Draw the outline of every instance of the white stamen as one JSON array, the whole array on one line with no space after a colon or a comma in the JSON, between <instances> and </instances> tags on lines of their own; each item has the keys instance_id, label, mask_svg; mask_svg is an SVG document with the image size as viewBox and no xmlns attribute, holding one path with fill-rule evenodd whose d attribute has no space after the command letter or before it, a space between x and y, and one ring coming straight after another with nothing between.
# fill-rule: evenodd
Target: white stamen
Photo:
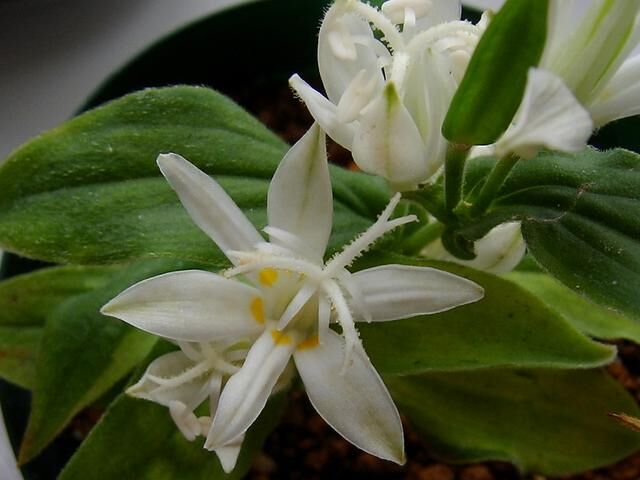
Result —
<instances>
[{"instance_id":1,"label":"white stamen","mask_svg":"<svg viewBox=\"0 0 640 480\"><path fill-rule=\"evenodd\" d=\"M388 220L402 197L398 192L390 201L385 210L381 213L376 222L329 261L324 270L327 277L334 277L340 269L344 268L349 265L372 245L378 239L391 230L401 225L412 222L417 221L416 215L409 215L395 219L389 222Z\"/></svg>"},{"instance_id":2,"label":"white stamen","mask_svg":"<svg viewBox=\"0 0 640 480\"><path fill-rule=\"evenodd\" d=\"M357 58L357 50L353 38L341 19L335 20L335 29L328 33L327 40L331 50L338 59L346 61L355 61Z\"/></svg>"},{"instance_id":3,"label":"white stamen","mask_svg":"<svg viewBox=\"0 0 640 480\"><path fill-rule=\"evenodd\" d=\"M344 374L351 363L351 359L354 347L360 341L357 330L347 302L338 285L334 280L327 280L321 285L324 291L336 310L337 319L342 329L342 333L345 339L345 354L342 368L340 374Z\"/></svg>"},{"instance_id":4,"label":"white stamen","mask_svg":"<svg viewBox=\"0 0 640 480\"><path fill-rule=\"evenodd\" d=\"M415 17L419 18L425 16L431 8L432 4L431 0L388 0L382 4L382 12L395 24L399 24L404 22L406 27L407 17L407 11L411 11L415 24Z\"/></svg>"},{"instance_id":5,"label":"white stamen","mask_svg":"<svg viewBox=\"0 0 640 480\"><path fill-rule=\"evenodd\" d=\"M384 38L393 51L401 51L404 47L404 41L402 36L398 30L388 17L380 12L369 4L358 1L353 1L348 3L352 10L374 25L384 36Z\"/></svg>"},{"instance_id":6,"label":"white stamen","mask_svg":"<svg viewBox=\"0 0 640 480\"><path fill-rule=\"evenodd\" d=\"M319 282L325 277L321 267L313 263L306 260L288 257L268 256L253 252L228 251L227 255L237 260L240 264L222 272L226 278L230 278L242 274L259 270L266 268L270 268L294 272L308 277Z\"/></svg>"}]
</instances>

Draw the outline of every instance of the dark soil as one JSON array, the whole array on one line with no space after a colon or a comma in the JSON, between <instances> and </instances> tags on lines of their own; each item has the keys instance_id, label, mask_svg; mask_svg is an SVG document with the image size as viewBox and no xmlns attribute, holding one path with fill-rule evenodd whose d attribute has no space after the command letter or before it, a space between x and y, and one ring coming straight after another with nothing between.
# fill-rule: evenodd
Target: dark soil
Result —
<instances>
[{"instance_id":1,"label":"dark soil","mask_svg":"<svg viewBox=\"0 0 640 480\"><path fill-rule=\"evenodd\" d=\"M374 480L378 479L393 480L517 480L521 479L534 480L640 480L640 452L612 466L576 475L561 477L523 476L510 464L491 462L466 465L451 465L439 462L430 455L427 447L405 421L405 435L407 462L403 467L376 458L357 449L332 430L313 409L303 391L293 391L290 396L290 403L281 424L267 439L263 453L256 459L246 480L314 480L327 479ZM312 123L312 119L302 104L294 99L288 88L266 85L263 89L237 92L234 96L265 124L290 144L298 140ZM640 346L629 342L619 342L619 359L608 367L609 372L640 402ZM328 151L330 162L355 170L350 153L329 140ZM319 80L310 83L319 85Z\"/></svg>"}]
</instances>

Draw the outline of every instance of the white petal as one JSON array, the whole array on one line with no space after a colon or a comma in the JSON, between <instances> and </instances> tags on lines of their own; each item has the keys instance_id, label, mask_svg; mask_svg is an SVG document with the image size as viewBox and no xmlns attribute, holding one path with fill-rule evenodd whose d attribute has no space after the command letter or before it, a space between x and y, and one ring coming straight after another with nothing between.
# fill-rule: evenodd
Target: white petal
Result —
<instances>
[{"instance_id":1,"label":"white petal","mask_svg":"<svg viewBox=\"0 0 640 480\"><path fill-rule=\"evenodd\" d=\"M172 153L159 155L157 161L161 171L178 195L183 205L196 225L206 233L224 253L229 250L252 250L256 244L263 241L262 237L240 209L217 182L179 155Z\"/></svg>"},{"instance_id":2,"label":"white petal","mask_svg":"<svg viewBox=\"0 0 640 480\"><path fill-rule=\"evenodd\" d=\"M640 114L640 53L627 60L615 74L589 107L593 119L596 127L599 127L609 122L634 115Z\"/></svg>"},{"instance_id":3,"label":"white petal","mask_svg":"<svg viewBox=\"0 0 640 480\"><path fill-rule=\"evenodd\" d=\"M367 357L361 346L357 345L353 351L352 362L341 375L344 341L337 333L329 330L323 343L299 349L294 353L294 359L310 400L314 407L326 422L348 441L364 451L380 458L403 464L405 460L402 426L398 412L384 384Z\"/></svg>"},{"instance_id":4,"label":"white petal","mask_svg":"<svg viewBox=\"0 0 640 480\"><path fill-rule=\"evenodd\" d=\"M230 377L221 394L216 414L210 431L205 444L205 448L212 450L220 448L244 434L263 409L278 379L285 368L295 347L293 339L277 331L267 330L252 346L240 371Z\"/></svg>"},{"instance_id":5,"label":"white petal","mask_svg":"<svg viewBox=\"0 0 640 480\"><path fill-rule=\"evenodd\" d=\"M302 240L306 250L298 254L309 255L313 260L321 261L331 232L333 207L332 193L327 160L325 135L315 122L307 133L290 149L279 165L269 187L267 208L269 225L293 234ZM270 242L278 244L278 239L272 238Z\"/></svg>"},{"instance_id":6,"label":"white petal","mask_svg":"<svg viewBox=\"0 0 640 480\"><path fill-rule=\"evenodd\" d=\"M146 332L176 340L205 341L228 336L243 336L253 334L261 329L260 319L255 316L255 302L259 303L260 295L259 291L245 284L203 271L191 270L167 273L140 282L121 293L102 308L101 313L118 318Z\"/></svg>"},{"instance_id":7,"label":"white petal","mask_svg":"<svg viewBox=\"0 0 640 480\"><path fill-rule=\"evenodd\" d=\"M337 105L345 91L352 81L361 70L372 72L371 75L376 77L381 86L383 81L376 51L378 43L368 23L355 14L347 12L344 7L345 2L335 2L327 12L321 24L318 41L318 65L321 78L329 99Z\"/></svg>"},{"instance_id":8,"label":"white petal","mask_svg":"<svg viewBox=\"0 0 640 480\"><path fill-rule=\"evenodd\" d=\"M440 54L430 49L426 49L411 64L407 74L404 103L417 126L420 133L425 150L426 178L431 177L444 163L448 143L441 133L442 125L457 87L457 83L447 62L451 60L450 56Z\"/></svg>"},{"instance_id":9,"label":"white petal","mask_svg":"<svg viewBox=\"0 0 640 480\"><path fill-rule=\"evenodd\" d=\"M522 236L519 222L509 222L495 227L484 237L474 243L474 250L477 256L472 260L461 260L449 253L438 239L421 251L421 255L439 260L451 261L477 269L497 274L505 273L514 269L520 262L526 251L526 245Z\"/></svg>"},{"instance_id":10,"label":"white petal","mask_svg":"<svg viewBox=\"0 0 640 480\"><path fill-rule=\"evenodd\" d=\"M238 457L241 450L243 439L244 441L244 435L241 435L238 439L214 450L219 459L221 465L225 473L230 473L234 468L237 462Z\"/></svg>"},{"instance_id":11,"label":"white petal","mask_svg":"<svg viewBox=\"0 0 640 480\"><path fill-rule=\"evenodd\" d=\"M552 44L547 47L540 66L558 74L581 102L589 104L606 84L636 44L640 33L638 14L640 7L638 0L598 0L592 2L587 12L580 20L577 27L565 40L559 43L555 42L552 26ZM560 7L552 4L549 14L553 15L571 7ZM565 23L564 28L569 28Z\"/></svg>"},{"instance_id":12,"label":"white petal","mask_svg":"<svg viewBox=\"0 0 640 480\"><path fill-rule=\"evenodd\" d=\"M362 113L358 128L354 139L352 152L354 160L362 170L385 178L399 187L414 185L426 180L428 172L427 161L420 133L410 114L399 97L394 84L390 82L381 93Z\"/></svg>"},{"instance_id":13,"label":"white petal","mask_svg":"<svg viewBox=\"0 0 640 480\"><path fill-rule=\"evenodd\" d=\"M355 127L353 123L343 123L338 120L337 106L333 104L303 80L295 73L289 80L290 86L305 104L313 118L332 139L347 149L351 149L355 132Z\"/></svg>"},{"instance_id":14,"label":"white petal","mask_svg":"<svg viewBox=\"0 0 640 480\"><path fill-rule=\"evenodd\" d=\"M373 321L385 321L441 312L462 305L480 300L484 293L482 288L474 282L453 274L432 268L403 265L385 265L364 270L353 274L352 278L362 293L366 307L371 314Z\"/></svg>"},{"instance_id":15,"label":"white petal","mask_svg":"<svg viewBox=\"0 0 640 480\"><path fill-rule=\"evenodd\" d=\"M532 158L542 148L563 151L579 151L586 147L586 143L593 129L593 125L590 115L578 102L559 77L547 71L531 68L529 72L524 96L512 124L496 143L496 154L501 157L513 153L525 158Z\"/></svg>"},{"instance_id":16,"label":"white petal","mask_svg":"<svg viewBox=\"0 0 640 480\"><path fill-rule=\"evenodd\" d=\"M161 356L152 361L139 381L127 389L127 394L135 397L153 401L161 405L168 406L171 401L179 401L185 404L193 404L197 406L206 398L207 394L202 388L204 384L208 382L208 377L204 381L202 375L187 381L164 385L158 383L155 379L163 379L168 381L180 375L193 368L196 364L179 350Z\"/></svg>"}]
</instances>

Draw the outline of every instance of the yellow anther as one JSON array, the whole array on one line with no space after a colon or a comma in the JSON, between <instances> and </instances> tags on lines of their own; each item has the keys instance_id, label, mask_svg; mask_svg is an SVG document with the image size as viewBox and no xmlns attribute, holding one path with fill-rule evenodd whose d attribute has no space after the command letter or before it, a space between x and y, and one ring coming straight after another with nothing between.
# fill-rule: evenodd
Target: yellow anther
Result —
<instances>
[{"instance_id":1,"label":"yellow anther","mask_svg":"<svg viewBox=\"0 0 640 480\"><path fill-rule=\"evenodd\" d=\"M291 343L291 337L283 332L276 330L272 330L271 333L273 339L276 345L286 345Z\"/></svg>"},{"instance_id":2,"label":"yellow anther","mask_svg":"<svg viewBox=\"0 0 640 480\"><path fill-rule=\"evenodd\" d=\"M317 334L316 334L307 338L297 346L298 350L309 349L317 347L319 344L319 338Z\"/></svg>"},{"instance_id":3,"label":"yellow anther","mask_svg":"<svg viewBox=\"0 0 640 480\"><path fill-rule=\"evenodd\" d=\"M265 321L264 306L262 298L256 297L251 301L250 308L251 312L255 320L260 324L264 324Z\"/></svg>"},{"instance_id":4,"label":"yellow anther","mask_svg":"<svg viewBox=\"0 0 640 480\"><path fill-rule=\"evenodd\" d=\"M260 283L264 285L269 287L273 285L277 281L278 277L278 273L275 269L271 268L265 268L260 271L258 275Z\"/></svg>"}]
</instances>

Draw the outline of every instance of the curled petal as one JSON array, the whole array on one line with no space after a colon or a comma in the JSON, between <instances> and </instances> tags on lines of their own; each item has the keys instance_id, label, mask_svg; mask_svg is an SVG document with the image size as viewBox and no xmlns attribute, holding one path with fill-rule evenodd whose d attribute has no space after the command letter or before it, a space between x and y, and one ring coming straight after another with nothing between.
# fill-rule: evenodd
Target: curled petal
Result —
<instances>
[{"instance_id":1,"label":"curled petal","mask_svg":"<svg viewBox=\"0 0 640 480\"><path fill-rule=\"evenodd\" d=\"M243 435L259 415L265 405L281 374L284 370L295 347L293 339L281 332L273 330L266 330L252 346L240 371L231 376L224 388L219 400L217 411L205 443L205 449L214 450L223 447Z\"/></svg>"},{"instance_id":2,"label":"curled petal","mask_svg":"<svg viewBox=\"0 0 640 480\"><path fill-rule=\"evenodd\" d=\"M204 341L225 337L253 335L261 329L260 322L264 320L256 310L256 304L261 302L259 291L245 284L203 271L192 270L167 273L140 282L121 293L102 308L101 313L118 318L144 331L175 340Z\"/></svg>"},{"instance_id":3,"label":"curled petal","mask_svg":"<svg viewBox=\"0 0 640 480\"><path fill-rule=\"evenodd\" d=\"M196 225L206 233L225 254L229 250L251 250L257 244L263 241L262 237L240 209L216 181L179 155L172 153L159 155L157 161L161 171L178 195L183 205Z\"/></svg>"},{"instance_id":4,"label":"curled petal","mask_svg":"<svg viewBox=\"0 0 640 480\"><path fill-rule=\"evenodd\" d=\"M401 189L410 187L425 180L429 172L425 153L420 133L409 112L402 102L393 83L389 82L383 91L362 113L354 140L352 153L355 161L362 170L385 178Z\"/></svg>"},{"instance_id":5,"label":"curled petal","mask_svg":"<svg viewBox=\"0 0 640 480\"><path fill-rule=\"evenodd\" d=\"M484 294L483 288L471 281L459 276L433 268L404 265L386 265L360 271L352 275L352 280L357 286L363 296L365 307L370 313L373 321L385 321L411 317L419 315L437 313L480 300Z\"/></svg>"},{"instance_id":6,"label":"curled petal","mask_svg":"<svg viewBox=\"0 0 640 480\"><path fill-rule=\"evenodd\" d=\"M586 143L594 127L589 113L584 109L559 77L547 71L530 68L523 99L515 116L513 123L496 143L496 154L501 157L514 153L523 158L533 158L541 148L570 152L581 150L586 147Z\"/></svg>"},{"instance_id":7,"label":"curled petal","mask_svg":"<svg viewBox=\"0 0 640 480\"><path fill-rule=\"evenodd\" d=\"M338 120L337 106L333 104L303 80L295 73L289 80L289 84L296 94L305 104L313 118L332 139L347 149L351 149L355 132L355 127L353 123L343 123Z\"/></svg>"},{"instance_id":8,"label":"curled petal","mask_svg":"<svg viewBox=\"0 0 640 480\"><path fill-rule=\"evenodd\" d=\"M356 346L351 357L352 363L341 374L344 345L344 339L330 329L326 335L324 342L298 349L294 354L294 359L311 403L326 422L348 441L364 451L381 458L403 464L405 460L402 426L398 412L384 384L360 345Z\"/></svg>"},{"instance_id":9,"label":"curled petal","mask_svg":"<svg viewBox=\"0 0 640 480\"><path fill-rule=\"evenodd\" d=\"M269 225L293 234L302 241L305 251L299 253L321 262L331 232L333 207L331 186L327 161L325 137L318 124L314 124L310 129L288 152L279 165L270 184L267 204ZM271 243L279 244L278 238L271 238Z\"/></svg>"}]
</instances>

